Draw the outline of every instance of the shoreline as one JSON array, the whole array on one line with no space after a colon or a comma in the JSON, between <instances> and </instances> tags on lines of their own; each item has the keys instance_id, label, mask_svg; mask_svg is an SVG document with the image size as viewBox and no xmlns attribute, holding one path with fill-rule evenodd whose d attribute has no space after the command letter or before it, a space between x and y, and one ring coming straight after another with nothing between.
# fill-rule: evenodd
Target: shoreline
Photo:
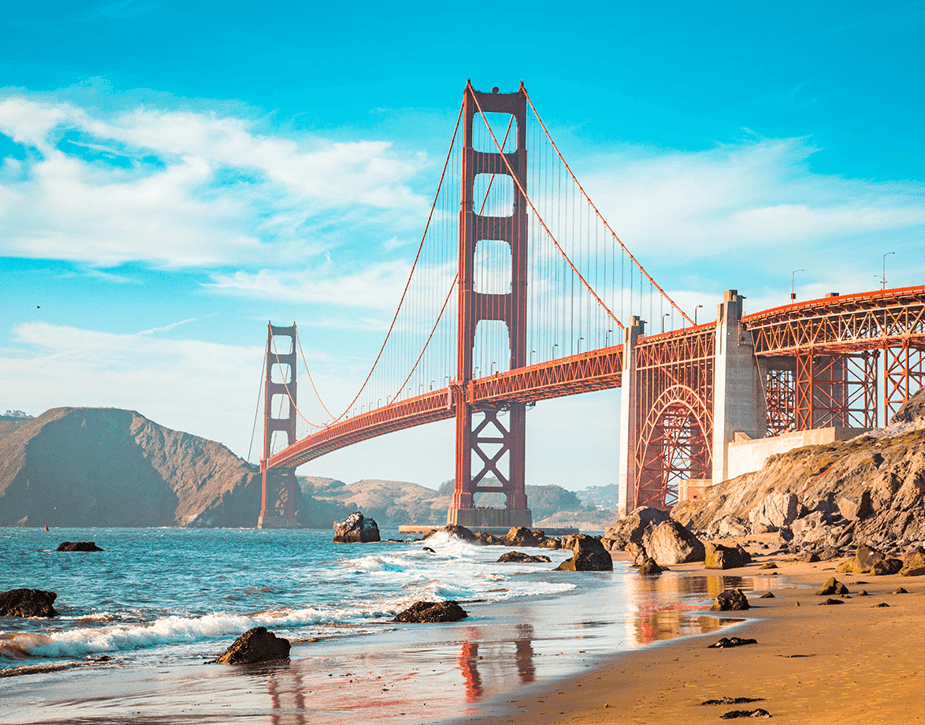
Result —
<instances>
[{"instance_id":1,"label":"shoreline","mask_svg":"<svg viewBox=\"0 0 925 725\"><path fill-rule=\"evenodd\" d=\"M925 652L919 643L925 628L925 577L881 576L836 573L835 568L845 558L815 563L797 562L793 556L760 553L752 565L722 573L752 575L764 561L775 561L780 582L770 600L749 596L751 610L733 613L745 620L722 633L757 639L757 644L727 649L709 649L720 633L673 640L612 656L589 671L486 703L483 712L465 720L480 725L568 723L578 725L613 723L692 725L715 721L730 710L766 709L776 723L807 725L837 723L925 723L920 701L925 679ZM850 593L841 605L819 606L825 599L815 592L831 576L846 584ZM761 698L749 704L702 705L704 701L728 697ZM680 576L698 576L707 572L700 563L671 567ZM891 593L900 586L908 590L906 594ZM856 596L864 588L870 596Z\"/></svg>"}]
</instances>

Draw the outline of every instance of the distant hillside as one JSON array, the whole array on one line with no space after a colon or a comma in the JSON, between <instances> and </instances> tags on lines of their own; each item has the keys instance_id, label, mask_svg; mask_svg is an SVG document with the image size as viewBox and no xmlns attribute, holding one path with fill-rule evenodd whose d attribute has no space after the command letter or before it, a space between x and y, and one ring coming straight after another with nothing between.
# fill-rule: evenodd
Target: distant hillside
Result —
<instances>
[{"instance_id":1,"label":"distant hillside","mask_svg":"<svg viewBox=\"0 0 925 725\"><path fill-rule=\"evenodd\" d=\"M69 527L129 526L256 527L261 501L261 480L256 467L242 460L219 443L164 427L133 411L96 408L56 408L36 418L0 422L0 526L15 525ZM316 504L296 492L295 504L302 525L329 527L342 510Z\"/></svg>"},{"instance_id":2,"label":"distant hillside","mask_svg":"<svg viewBox=\"0 0 925 725\"><path fill-rule=\"evenodd\" d=\"M340 506L348 512L358 510L376 520L379 525L393 527L401 524L442 525L446 523L447 510L451 502L450 496L442 496L436 491L414 483L373 479L363 480L349 485L339 480L319 477L298 477L302 493L322 503Z\"/></svg>"}]
</instances>

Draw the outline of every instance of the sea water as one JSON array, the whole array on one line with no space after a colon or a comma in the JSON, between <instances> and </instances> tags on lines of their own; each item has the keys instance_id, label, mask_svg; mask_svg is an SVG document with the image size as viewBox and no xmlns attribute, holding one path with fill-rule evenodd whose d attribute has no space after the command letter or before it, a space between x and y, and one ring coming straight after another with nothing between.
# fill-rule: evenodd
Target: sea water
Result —
<instances>
[{"instance_id":1,"label":"sea water","mask_svg":"<svg viewBox=\"0 0 925 725\"><path fill-rule=\"evenodd\" d=\"M3 681L9 715L0 701L0 722L52 722L79 712L89 720L115 722L147 711L180 722L180 712L199 722L262 721L267 712L337 722L339 717L405 722L432 721L435 702L447 718L517 687L577 671L599 657L667 638L716 630L724 621L705 615L698 606L706 596L743 582L722 577L639 577L625 562L617 562L614 572L557 572L553 568L571 555L569 551L522 549L552 558L548 564L497 563L503 548L472 545L441 533L426 540L334 545L331 531L308 530L138 529L14 529L0 529L0 590L32 588L56 591L59 616L51 619L0 618L0 674L27 673ZM244 691L234 669L214 664L214 660L238 635L260 625L294 643L289 664L258 675L259 686ZM398 612L418 600L457 600L471 616L453 625L401 625L391 621ZM94 540L103 552L55 552L58 543ZM398 532L383 530L383 538L399 538ZM350 707L345 707L344 692L351 691ZM280 693L294 693L288 702Z\"/></svg>"}]
</instances>

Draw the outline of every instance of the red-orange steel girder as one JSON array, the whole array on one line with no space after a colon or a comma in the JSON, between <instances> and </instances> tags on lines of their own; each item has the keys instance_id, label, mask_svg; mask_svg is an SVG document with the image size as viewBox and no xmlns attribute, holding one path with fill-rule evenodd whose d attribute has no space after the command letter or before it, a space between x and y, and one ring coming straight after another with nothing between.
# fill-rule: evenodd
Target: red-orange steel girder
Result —
<instances>
[{"instance_id":1,"label":"red-orange steel girder","mask_svg":"<svg viewBox=\"0 0 925 725\"><path fill-rule=\"evenodd\" d=\"M289 327L274 326L268 322L264 398L264 433L263 456L261 461L262 487L261 519L265 520L275 517L282 517L289 521L295 519L294 506L295 466L270 470L267 464L270 457L274 433L280 432L286 435L288 449L296 442L297 389L296 384L296 324ZM277 399L284 403L288 413L282 417L274 417L273 412ZM287 352L280 352L274 338L288 338ZM280 382L274 382L274 367L277 371Z\"/></svg>"}]
</instances>

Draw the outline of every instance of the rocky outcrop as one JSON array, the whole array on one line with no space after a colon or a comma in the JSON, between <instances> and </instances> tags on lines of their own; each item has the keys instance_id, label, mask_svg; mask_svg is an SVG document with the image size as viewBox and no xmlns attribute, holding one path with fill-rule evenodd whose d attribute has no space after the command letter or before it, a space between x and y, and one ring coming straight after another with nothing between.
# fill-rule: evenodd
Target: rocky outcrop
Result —
<instances>
[{"instance_id":1,"label":"rocky outcrop","mask_svg":"<svg viewBox=\"0 0 925 725\"><path fill-rule=\"evenodd\" d=\"M219 443L162 426L133 411L108 408L56 408L36 418L0 423L0 526L21 525L63 527L143 527L166 526L201 527L255 527L261 504L261 479L257 467L246 462ZM309 526L312 503L296 488L294 502L299 522ZM332 518L314 523L329 528Z\"/></svg>"},{"instance_id":2,"label":"rocky outcrop","mask_svg":"<svg viewBox=\"0 0 925 725\"><path fill-rule=\"evenodd\" d=\"M288 658L291 646L288 640L277 636L261 626L249 630L239 637L217 660L219 664L249 664L284 659Z\"/></svg>"},{"instance_id":3,"label":"rocky outcrop","mask_svg":"<svg viewBox=\"0 0 925 725\"><path fill-rule=\"evenodd\" d=\"M837 570L842 573L860 573L876 575L888 575L898 573L903 566L903 562L899 559L888 557L882 552L874 548L862 544L857 548L854 558L838 566Z\"/></svg>"},{"instance_id":4,"label":"rocky outcrop","mask_svg":"<svg viewBox=\"0 0 925 725\"><path fill-rule=\"evenodd\" d=\"M903 566L899 573L904 576L920 576L925 575L925 550L918 546L906 553L903 562Z\"/></svg>"},{"instance_id":5,"label":"rocky outcrop","mask_svg":"<svg viewBox=\"0 0 925 725\"><path fill-rule=\"evenodd\" d=\"M748 553L741 545L734 547L728 547L708 541L705 545L705 559L704 567L708 569L728 569L744 567L751 562L751 557Z\"/></svg>"},{"instance_id":6,"label":"rocky outcrop","mask_svg":"<svg viewBox=\"0 0 925 725\"><path fill-rule=\"evenodd\" d=\"M923 388L913 395L903 404L893 417L891 423L910 423L919 420L925 419L925 388Z\"/></svg>"},{"instance_id":7,"label":"rocky outcrop","mask_svg":"<svg viewBox=\"0 0 925 725\"><path fill-rule=\"evenodd\" d=\"M650 507L639 507L621 519L612 526L607 528L601 540L605 548L609 551L623 551L627 544L631 542L642 546L642 538L645 531L650 525L658 524L670 518L668 512Z\"/></svg>"},{"instance_id":8,"label":"rocky outcrop","mask_svg":"<svg viewBox=\"0 0 925 725\"><path fill-rule=\"evenodd\" d=\"M559 565L556 570L567 571L613 571L613 565L612 558L599 539L591 536L578 534L569 538L573 556Z\"/></svg>"},{"instance_id":9,"label":"rocky outcrop","mask_svg":"<svg viewBox=\"0 0 925 725\"><path fill-rule=\"evenodd\" d=\"M396 616L393 621L405 623L427 623L450 622L458 621L469 616L456 601L433 602L419 601Z\"/></svg>"},{"instance_id":10,"label":"rocky outcrop","mask_svg":"<svg viewBox=\"0 0 925 725\"><path fill-rule=\"evenodd\" d=\"M643 576L651 576L660 574L664 571L659 565L656 560L650 557L646 557L643 561L638 570L638 573Z\"/></svg>"},{"instance_id":11,"label":"rocky outcrop","mask_svg":"<svg viewBox=\"0 0 925 725\"><path fill-rule=\"evenodd\" d=\"M380 541L380 534L377 523L373 519L365 517L361 512L357 511L350 515L345 521L338 525L333 539L333 543L367 543Z\"/></svg>"},{"instance_id":12,"label":"rocky outcrop","mask_svg":"<svg viewBox=\"0 0 925 725\"><path fill-rule=\"evenodd\" d=\"M478 536L466 527L452 524L449 524L441 528L433 530L423 537L425 540L435 535L440 532L444 532L451 536L461 540L470 542L477 543Z\"/></svg>"},{"instance_id":13,"label":"rocky outcrop","mask_svg":"<svg viewBox=\"0 0 925 725\"><path fill-rule=\"evenodd\" d=\"M699 561L703 561L705 556L705 548L703 543L694 535L673 519L667 519L655 525L651 525L643 531L642 544L646 556L652 558L661 565L668 565Z\"/></svg>"},{"instance_id":14,"label":"rocky outcrop","mask_svg":"<svg viewBox=\"0 0 925 725\"><path fill-rule=\"evenodd\" d=\"M525 527L512 527L507 534L504 542L507 546L524 547L538 547L545 536L543 532L538 530L534 531Z\"/></svg>"},{"instance_id":15,"label":"rocky outcrop","mask_svg":"<svg viewBox=\"0 0 925 725\"><path fill-rule=\"evenodd\" d=\"M821 588L815 593L819 596L828 596L833 595L842 596L847 595L850 593L845 584L832 577L825 581Z\"/></svg>"},{"instance_id":16,"label":"rocky outcrop","mask_svg":"<svg viewBox=\"0 0 925 725\"><path fill-rule=\"evenodd\" d=\"M749 603L743 592L739 589L732 589L721 592L716 598L710 610L717 611L742 611L750 609Z\"/></svg>"},{"instance_id":17,"label":"rocky outcrop","mask_svg":"<svg viewBox=\"0 0 925 725\"><path fill-rule=\"evenodd\" d=\"M104 551L94 543L96 542L74 542L64 541L54 550L57 552L100 552Z\"/></svg>"},{"instance_id":18,"label":"rocky outcrop","mask_svg":"<svg viewBox=\"0 0 925 725\"><path fill-rule=\"evenodd\" d=\"M844 555L861 543L880 548L905 547L911 542L925 541L925 420L920 416L925 400L920 391L908 405L912 422L892 426L848 441L806 447L770 457L762 469L715 485L700 499L682 503L672 508L671 516L690 529L717 538L780 530L781 540L790 542L790 548Z\"/></svg>"},{"instance_id":19,"label":"rocky outcrop","mask_svg":"<svg viewBox=\"0 0 925 725\"><path fill-rule=\"evenodd\" d=\"M50 618L58 616L58 612L54 608L53 604L57 597L55 592L32 589L22 588L7 591L0 593L0 616L21 617L19 618L40 617Z\"/></svg>"},{"instance_id":20,"label":"rocky outcrop","mask_svg":"<svg viewBox=\"0 0 925 725\"><path fill-rule=\"evenodd\" d=\"M497 561L497 563L550 563L550 557L543 555L531 555L521 552L514 551L503 554Z\"/></svg>"}]
</instances>

